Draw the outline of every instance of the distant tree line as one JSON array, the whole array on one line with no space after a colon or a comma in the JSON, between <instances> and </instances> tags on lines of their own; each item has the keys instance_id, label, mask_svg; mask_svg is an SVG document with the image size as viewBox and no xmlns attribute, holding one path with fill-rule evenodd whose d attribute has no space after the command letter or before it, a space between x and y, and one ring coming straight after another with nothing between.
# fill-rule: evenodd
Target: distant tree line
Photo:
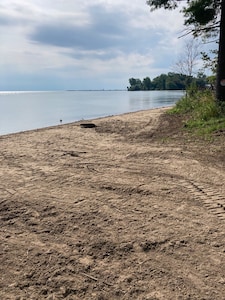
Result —
<instances>
[{"instance_id":1,"label":"distant tree line","mask_svg":"<svg viewBox=\"0 0 225 300\"><path fill-rule=\"evenodd\" d=\"M193 85L195 85L200 88L204 88L207 84L207 80L206 76L202 74L198 74L198 76L196 77L170 72L167 74L162 74L158 76L152 80L148 77L147 77L142 80L141 80L137 78L130 78L129 81L130 85L131 86L127 87L128 91L149 90L185 90L188 86Z\"/></svg>"}]
</instances>

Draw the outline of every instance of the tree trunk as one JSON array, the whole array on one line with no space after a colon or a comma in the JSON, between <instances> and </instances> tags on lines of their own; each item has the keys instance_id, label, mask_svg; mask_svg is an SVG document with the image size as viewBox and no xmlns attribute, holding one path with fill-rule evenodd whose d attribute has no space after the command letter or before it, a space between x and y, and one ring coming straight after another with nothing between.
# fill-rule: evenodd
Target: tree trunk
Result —
<instances>
[{"instance_id":1,"label":"tree trunk","mask_svg":"<svg viewBox=\"0 0 225 300\"><path fill-rule=\"evenodd\" d=\"M222 0L221 3L221 11L220 30L219 44L218 57L217 76L217 80L216 93L217 101L221 102L225 102L225 0Z\"/></svg>"}]
</instances>

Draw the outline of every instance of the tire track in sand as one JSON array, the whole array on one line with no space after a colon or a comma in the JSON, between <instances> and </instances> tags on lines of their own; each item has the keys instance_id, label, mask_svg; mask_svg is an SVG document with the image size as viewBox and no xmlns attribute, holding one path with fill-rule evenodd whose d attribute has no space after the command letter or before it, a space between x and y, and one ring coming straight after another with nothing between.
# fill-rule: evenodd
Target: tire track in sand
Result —
<instances>
[{"instance_id":1,"label":"tire track in sand","mask_svg":"<svg viewBox=\"0 0 225 300\"><path fill-rule=\"evenodd\" d=\"M221 220L225 220L225 196L218 192L216 189L206 185L207 184L201 184L191 181L184 180L180 180L181 184L196 198L202 201L207 209L215 215Z\"/></svg>"}]
</instances>

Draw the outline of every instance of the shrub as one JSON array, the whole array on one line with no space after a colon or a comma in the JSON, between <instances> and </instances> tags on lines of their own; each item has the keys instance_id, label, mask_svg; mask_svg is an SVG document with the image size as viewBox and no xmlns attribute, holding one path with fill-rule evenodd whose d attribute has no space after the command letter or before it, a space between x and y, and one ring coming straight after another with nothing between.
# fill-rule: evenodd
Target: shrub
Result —
<instances>
[{"instance_id":1,"label":"shrub","mask_svg":"<svg viewBox=\"0 0 225 300\"><path fill-rule=\"evenodd\" d=\"M210 133L216 130L223 129L225 128L225 103L220 103L216 101L214 92L210 90L198 90L194 85L186 91L186 95L179 100L176 105L169 113L181 114L186 115L186 120L185 127L189 129L197 129L198 132L202 134L206 133Z\"/></svg>"}]
</instances>

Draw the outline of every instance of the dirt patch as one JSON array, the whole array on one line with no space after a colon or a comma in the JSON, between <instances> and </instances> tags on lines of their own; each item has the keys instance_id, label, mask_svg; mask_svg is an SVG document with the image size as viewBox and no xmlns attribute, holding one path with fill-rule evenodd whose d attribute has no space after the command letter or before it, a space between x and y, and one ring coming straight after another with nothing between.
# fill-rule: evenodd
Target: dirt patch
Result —
<instances>
[{"instance_id":1,"label":"dirt patch","mask_svg":"<svg viewBox=\"0 0 225 300\"><path fill-rule=\"evenodd\" d=\"M225 299L225 158L225 138L223 132L216 134L210 142L190 135L183 129L183 119L165 114L165 108L94 120L95 127L86 128L77 123L0 137L0 172L1 176L0 191L1 240L0 247L0 299L125 299L197 299Z\"/></svg>"}]
</instances>

